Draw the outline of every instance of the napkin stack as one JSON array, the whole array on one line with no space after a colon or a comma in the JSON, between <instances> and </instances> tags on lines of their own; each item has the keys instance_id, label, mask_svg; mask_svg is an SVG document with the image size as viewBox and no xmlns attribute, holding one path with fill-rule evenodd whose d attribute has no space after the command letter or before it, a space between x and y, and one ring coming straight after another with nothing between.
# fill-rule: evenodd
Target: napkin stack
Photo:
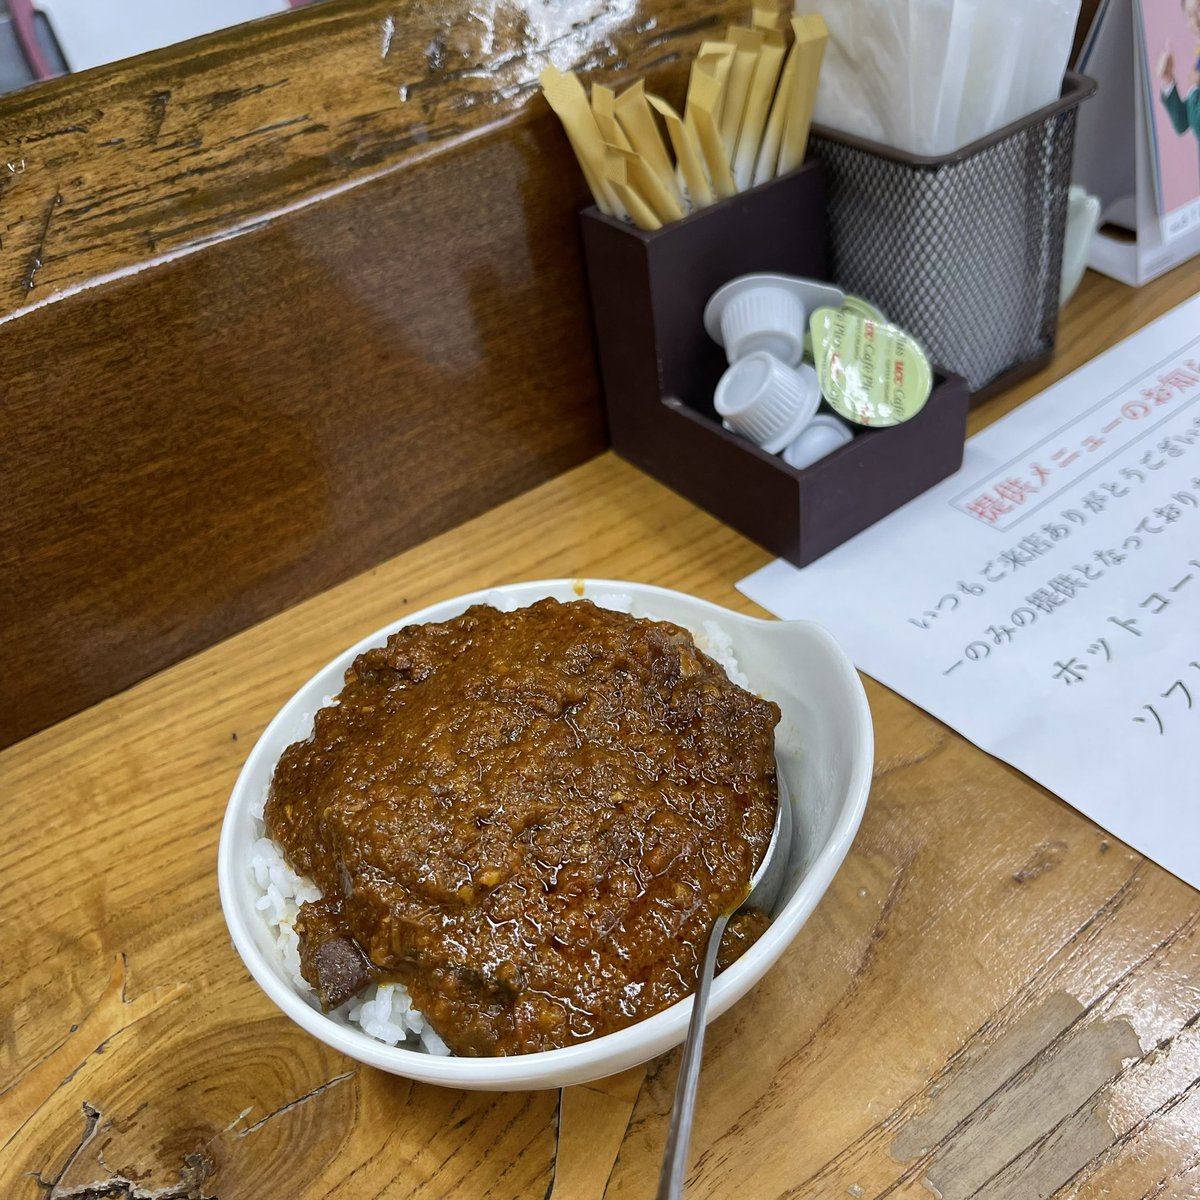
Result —
<instances>
[{"instance_id":1,"label":"napkin stack","mask_svg":"<svg viewBox=\"0 0 1200 1200\"><path fill-rule=\"evenodd\" d=\"M813 118L818 124L914 154L946 155L1058 98L1080 9L1080 0L809 0L808 7L824 15L829 34Z\"/></svg>"}]
</instances>

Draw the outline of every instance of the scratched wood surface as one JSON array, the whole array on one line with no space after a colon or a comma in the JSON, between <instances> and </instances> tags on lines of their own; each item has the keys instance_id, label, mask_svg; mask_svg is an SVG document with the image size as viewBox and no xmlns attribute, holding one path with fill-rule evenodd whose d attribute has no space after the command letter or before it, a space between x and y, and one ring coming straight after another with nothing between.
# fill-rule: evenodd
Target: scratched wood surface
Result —
<instances>
[{"instance_id":1,"label":"scratched wood surface","mask_svg":"<svg viewBox=\"0 0 1200 1200\"><path fill-rule=\"evenodd\" d=\"M667 91L678 87L697 41L730 18L748 19L749 0L604 2L589 0L518 11L493 2L437 4L337 0L0 98L0 660L0 745L8 744L601 452L605 440L575 216L588 194L557 120L533 90L537 73L549 60L606 77L648 73Z\"/></svg>"},{"instance_id":2,"label":"scratched wood surface","mask_svg":"<svg viewBox=\"0 0 1200 1200\"><path fill-rule=\"evenodd\" d=\"M750 5L718 0L651 0L518 6L497 0L452 0L434 5L393 0L328 0L322 3L0 98L0 213L0 314L7 314L77 285L232 233L315 196L388 172L524 110L545 64L613 73L642 72L690 58L702 38L731 20L748 21Z\"/></svg>"},{"instance_id":3,"label":"scratched wood surface","mask_svg":"<svg viewBox=\"0 0 1200 1200\"><path fill-rule=\"evenodd\" d=\"M0 1196L21 1200L335 1198L544 1197L558 1173L557 1200L629 1200L652 1196L678 1058L669 1053L634 1075L566 1094L469 1094L407 1083L341 1058L293 1027L256 989L231 948L218 907L214 860L223 805L252 743L279 706L313 670L365 633L425 603L500 582L559 575L627 577L685 590L742 611L755 611L732 584L767 558L759 548L607 454L1 753L0 792L6 818L0 861ZM890 1197L908 1200L1194 1200L1200 1193L1200 905L1197 894L887 689L867 680L878 755L868 814L842 872L779 965L709 1032L688 1195L698 1197ZM1090 275L1064 320L1059 358L1027 391L1047 383L1199 289L1200 265L1191 264L1138 293ZM974 414L981 425L1016 402L1009 394Z\"/></svg>"}]
</instances>

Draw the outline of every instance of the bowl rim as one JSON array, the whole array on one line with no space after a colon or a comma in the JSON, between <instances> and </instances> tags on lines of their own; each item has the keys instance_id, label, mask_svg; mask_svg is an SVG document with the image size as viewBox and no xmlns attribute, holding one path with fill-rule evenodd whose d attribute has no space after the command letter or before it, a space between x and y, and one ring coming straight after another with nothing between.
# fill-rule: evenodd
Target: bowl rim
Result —
<instances>
[{"instance_id":1,"label":"bowl rim","mask_svg":"<svg viewBox=\"0 0 1200 1200\"><path fill-rule=\"evenodd\" d=\"M652 584L586 577L541 579L482 588L429 604L369 634L333 658L294 689L259 736L239 772L223 814L218 851L218 882L221 907L235 948L256 983L283 1013L320 1041L362 1063L423 1082L468 1089L554 1087L606 1076L647 1060L682 1042L690 1018L692 996L616 1032L570 1046L525 1054L491 1058L436 1055L383 1043L362 1031L338 1023L310 1005L293 986L279 977L256 943L249 923L257 914L244 912L238 901L236 875L240 868L237 819L255 799L250 782L280 725L293 720L302 696L333 671L340 673L360 652L381 643L400 627L445 618L501 594L525 603L569 589L580 599L611 592L681 601L722 624L769 625L778 622L737 612L697 596ZM758 941L714 981L708 1016L710 1022L751 989L791 942L825 892L846 855L862 820L873 772L873 728L866 696L857 672L831 634L815 621L785 621L823 644L831 663L844 675L857 713L858 743L845 796L825 844L813 858L790 899Z\"/></svg>"}]
</instances>

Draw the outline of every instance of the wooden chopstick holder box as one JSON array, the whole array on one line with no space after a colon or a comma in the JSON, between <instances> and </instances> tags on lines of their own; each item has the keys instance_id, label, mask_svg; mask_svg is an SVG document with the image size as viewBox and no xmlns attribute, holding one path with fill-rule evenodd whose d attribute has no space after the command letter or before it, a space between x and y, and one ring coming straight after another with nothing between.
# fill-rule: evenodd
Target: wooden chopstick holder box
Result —
<instances>
[{"instance_id":1,"label":"wooden chopstick holder box","mask_svg":"<svg viewBox=\"0 0 1200 1200\"><path fill-rule=\"evenodd\" d=\"M969 397L962 379L935 370L934 390L922 412L899 427L859 431L851 442L800 471L723 427L712 406L716 384L727 365L724 350L706 335L702 317L706 301L721 284L745 273L767 271L827 280L824 173L821 162L811 160L792 173L721 201L655 231L643 231L590 208L581 213L583 243L610 435L615 452L797 567L810 563L956 471L962 462Z\"/></svg>"}]
</instances>

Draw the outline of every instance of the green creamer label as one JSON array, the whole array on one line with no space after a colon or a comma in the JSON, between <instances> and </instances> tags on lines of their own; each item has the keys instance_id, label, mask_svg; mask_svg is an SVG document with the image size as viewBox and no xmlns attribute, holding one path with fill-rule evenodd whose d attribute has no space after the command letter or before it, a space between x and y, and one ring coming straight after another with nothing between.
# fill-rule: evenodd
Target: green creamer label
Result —
<instances>
[{"instance_id":1,"label":"green creamer label","mask_svg":"<svg viewBox=\"0 0 1200 1200\"><path fill-rule=\"evenodd\" d=\"M869 301L864 298L846 293L843 303L840 307L840 311L849 313L874 320L878 323L886 323L887 319L881 311ZM811 328L805 330L804 357L809 362L814 362L813 340Z\"/></svg>"},{"instance_id":2,"label":"green creamer label","mask_svg":"<svg viewBox=\"0 0 1200 1200\"><path fill-rule=\"evenodd\" d=\"M809 321L816 369L822 392L833 409L848 420L864 426L878 427L893 426L914 417L924 406L932 389L932 371L926 353L910 335L893 325L857 313L825 307L814 311Z\"/></svg>"}]
</instances>

